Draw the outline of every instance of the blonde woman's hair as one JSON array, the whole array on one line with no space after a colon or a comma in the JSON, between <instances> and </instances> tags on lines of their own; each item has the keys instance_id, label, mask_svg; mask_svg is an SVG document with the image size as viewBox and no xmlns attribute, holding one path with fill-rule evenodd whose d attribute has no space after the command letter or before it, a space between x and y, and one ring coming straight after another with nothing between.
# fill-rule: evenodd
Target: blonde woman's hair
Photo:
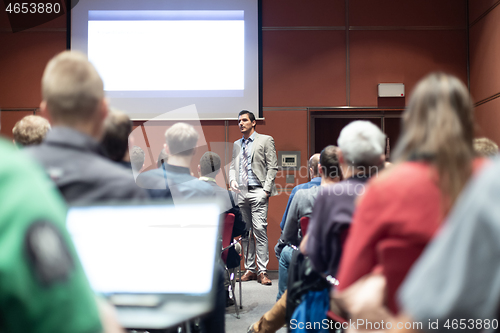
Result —
<instances>
[{"instance_id":1,"label":"blonde woman's hair","mask_svg":"<svg viewBox=\"0 0 500 333\"><path fill-rule=\"evenodd\" d=\"M472 144L474 131L473 110L473 104L468 90L460 80L453 76L441 73L433 73L421 80L413 91L407 110L403 113L402 126L402 133L394 153L395 161L398 162L412 160L426 161L434 165L437 170L439 178L439 187L444 198L448 198L449 206L443 207L447 209L454 203L471 174L472 164L474 153Z\"/></svg>"}]
</instances>

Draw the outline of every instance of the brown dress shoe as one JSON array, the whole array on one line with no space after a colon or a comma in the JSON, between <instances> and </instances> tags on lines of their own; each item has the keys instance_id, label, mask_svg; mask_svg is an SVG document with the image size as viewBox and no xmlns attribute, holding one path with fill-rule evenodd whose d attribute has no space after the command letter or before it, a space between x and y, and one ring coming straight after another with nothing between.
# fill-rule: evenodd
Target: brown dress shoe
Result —
<instances>
[{"instance_id":1,"label":"brown dress shoe","mask_svg":"<svg viewBox=\"0 0 500 333\"><path fill-rule=\"evenodd\" d=\"M252 272L249 270L248 269L242 277L241 276L241 281L244 282L253 280L257 280L257 274ZM239 282L239 278L238 279L237 277L236 282Z\"/></svg>"},{"instance_id":2,"label":"brown dress shoe","mask_svg":"<svg viewBox=\"0 0 500 333\"><path fill-rule=\"evenodd\" d=\"M257 278L257 282L262 284L265 285L272 285L272 281L269 278L267 274L268 273L262 272L264 273L260 273Z\"/></svg>"}]
</instances>

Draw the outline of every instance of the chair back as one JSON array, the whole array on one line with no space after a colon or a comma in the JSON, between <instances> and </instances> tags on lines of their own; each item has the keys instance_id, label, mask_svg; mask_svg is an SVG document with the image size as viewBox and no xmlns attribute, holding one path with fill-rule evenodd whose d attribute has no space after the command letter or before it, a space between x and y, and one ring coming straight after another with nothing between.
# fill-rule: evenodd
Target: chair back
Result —
<instances>
[{"instance_id":1,"label":"chair back","mask_svg":"<svg viewBox=\"0 0 500 333\"><path fill-rule=\"evenodd\" d=\"M299 224L300 223L302 237L305 237L307 230L310 218L305 216L299 220Z\"/></svg>"},{"instance_id":2,"label":"chair back","mask_svg":"<svg viewBox=\"0 0 500 333\"><path fill-rule=\"evenodd\" d=\"M230 213L229 213L225 215L223 230L222 241L222 248L226 247L230 245L232 241L232 232L234 224L235 216L234 214ZM227 249L221 253L221 257L224 263L226 263L228 254L228 249Z\"/></svg>"}]
</instances>

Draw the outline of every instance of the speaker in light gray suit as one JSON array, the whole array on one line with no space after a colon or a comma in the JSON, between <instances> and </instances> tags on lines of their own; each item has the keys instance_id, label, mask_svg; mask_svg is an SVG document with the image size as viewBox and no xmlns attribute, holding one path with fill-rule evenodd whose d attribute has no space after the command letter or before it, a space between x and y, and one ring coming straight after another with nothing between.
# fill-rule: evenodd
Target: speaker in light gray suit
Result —
<instances>
[{"instance_id":1,"label":"speaker in light gray suit","mask_svg":"<svg viewBox=\"0 0 500 333\"><path fill-rule=\"evenodd\" d=\"M269 261L269 256L267 230L267 215L269 196L278 194L274 182L278 168L274 140L271 136L260 134L255 131L255 117L249 111L242 111L239 116L238 125L244 137L234 142L232 160L229 177L231 187L238 195L238 203L248 230L252 229L256 241L248 243L248 238L243 239L243 248L246 252L245 267L247 271L241 281L255 280L266 285L272 284L267 275L267 265Z\"/></svg>"}]
</instances>

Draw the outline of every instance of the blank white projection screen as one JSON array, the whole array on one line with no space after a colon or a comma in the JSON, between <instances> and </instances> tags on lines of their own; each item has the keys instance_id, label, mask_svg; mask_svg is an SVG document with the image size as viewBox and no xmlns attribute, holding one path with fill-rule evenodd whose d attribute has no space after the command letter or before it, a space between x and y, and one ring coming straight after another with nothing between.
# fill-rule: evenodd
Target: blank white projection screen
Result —
<instances>
[{"instance_id":1,"label":"blank white projection screen","mask_svg":"<svg viewBox=\"0 0 500 333\"><path fill-rule=\"evenodd\" d=\"M105 91L200 90L244 90L244 20L232 20L222 21L210 20L204 21L180 20L178 21L89 21L89 32L88 56L100 73L105 83Z\"/></svg>"},{"instance_id":2,"label":"blank white projection screen","mask_svg":"<svg viewBox=\"0 0 500 333\"><path fill-rule=\"evenodd\" d=\"M190 0L161 2L157 1L134 1L88 0L79 2L72 12L71 37L71 48L85 53L103 78L106 95L112 107L126 111L132 119L147 120L160 116L164 119L192 119L183 117L182 108L194 106L200 119L236 119L240 110L247 109L258 115L261 111L259 56L260 49L258 0L224 0L212 1Z\"/></svg>"}]
</instances>

